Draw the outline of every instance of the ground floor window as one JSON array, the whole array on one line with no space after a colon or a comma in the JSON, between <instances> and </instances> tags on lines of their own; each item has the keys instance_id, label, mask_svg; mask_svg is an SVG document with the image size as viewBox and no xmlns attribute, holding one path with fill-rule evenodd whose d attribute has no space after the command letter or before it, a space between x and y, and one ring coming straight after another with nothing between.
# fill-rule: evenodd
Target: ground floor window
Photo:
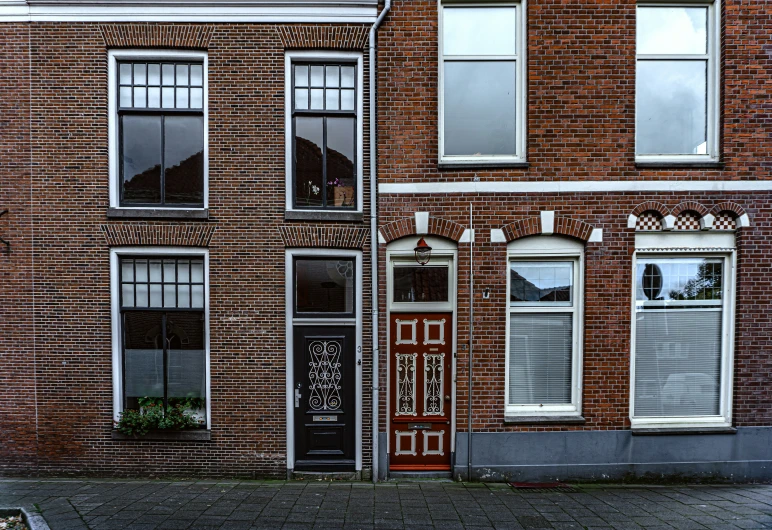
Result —
<instances>
[{"instance_id":1,"label":"ground floor window","mask_svg":"<svg viewBox=\"0 0 772 530\"><path fill-rule=\"evenodd\" d=\"M567 415L578 414L580 409L581 344L581 292L582 244L554 237L510 242L508 270L506 413L516 415Z\"/></svg>"},{"instance_id":2,"label":"ground floor window","mask_svg":"<svg viewBox=\"0 0 772 530\"><path fill-rule=\"evenodd\" d=\"M722 420L726 406L725 384L729 375L725 373L730 345L727 339L731 278L729 257L716 255L637 255L635 275L633 420L679 422Z\"/></svg>"},{"instance_id":3,"label":"ground floor window","mask_svg":"<svg viewBox=\"0 0 772 530\"><path fill-rule=\"evenodd\" d=\"M119 345L120 393L119 400L120 410L142 410L152 406L162 406L165 412L170 407L179 407L193 414L201 421L205 420L207 406L206 289L205 257L200 255L180 256L156 254L127 255L117 255L117 337Z\"/></svg>"}]
</instances>

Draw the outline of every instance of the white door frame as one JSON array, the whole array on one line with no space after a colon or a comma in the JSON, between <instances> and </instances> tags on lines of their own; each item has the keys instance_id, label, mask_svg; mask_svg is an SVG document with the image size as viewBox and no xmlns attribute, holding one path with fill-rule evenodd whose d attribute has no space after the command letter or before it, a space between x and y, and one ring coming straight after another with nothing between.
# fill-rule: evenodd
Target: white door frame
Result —
<instances>
[{"instance_id":1,"label":"white door frame","mask_svg":"<svg viewBox=\"0 0 772 530\"><path fill-rule=\"evenodd\" d=\"M353 250L310 248L294 248L285 250L285 319L286 357L286 422L287 466L288 472L294 470L295 456L294 443L295 439L294 426L294 325L315 325L320 326L355 325L355 414L355 471L361 471L362 467L362 303L362 251ZM309 257L313 258L336 257L355 258L355 318L293 318L294 291L293 262L296 257Z\"/></svg>"},{"instance_id":2,"label":"white door frame","mask_svg":"<svg viewBox=\"0 0 772 530\"><path fill-rule=\"evenodd\" d=\"M388 244L386 251L386 261L387 265L386 276L386 372L387 376L386 389L386 423L387 427L386 448L387 456L390 451L390 438L388 430L391 411L391 384L390 361L391 350L390 325L392 308L395 312L452 312L452 364L450 378L452 405L451 412L450 444L451 453L455 452L456 416L457 326L458 245L454 242L443 238L432 236L423 236L426 242L432 247L431 262L436 263L440 262L447 263L449 268L449 301L445 303L411 303L409 308L406 303L396 304L396 308L392 302L393 282L392 275L394 262L415 262L415 253L414 248L419 235L401 238Z\"/></svg>"}]
</instances>

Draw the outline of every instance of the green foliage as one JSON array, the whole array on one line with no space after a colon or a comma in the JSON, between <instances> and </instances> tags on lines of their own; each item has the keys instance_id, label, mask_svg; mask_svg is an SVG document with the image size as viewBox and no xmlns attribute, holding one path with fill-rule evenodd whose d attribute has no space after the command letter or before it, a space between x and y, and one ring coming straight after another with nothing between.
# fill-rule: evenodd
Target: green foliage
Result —
<instances>
[{"instance_id":1,"label":"green foliage","mask_svg":"<svg viewBox=\"0 0 772 530\"><path fill-rule=\"evenodd\" d=\"M164 412L163 398L147 397L138 398L139 410L126 409L121 413L119 421L115 422L117 430L124 434L134 436L142 436L155 429L165 429L176 430L202 427L203 423L189 411L203 408L205 401L201 398L190 398L172 399Z\"/></svg>"}]
</instances>

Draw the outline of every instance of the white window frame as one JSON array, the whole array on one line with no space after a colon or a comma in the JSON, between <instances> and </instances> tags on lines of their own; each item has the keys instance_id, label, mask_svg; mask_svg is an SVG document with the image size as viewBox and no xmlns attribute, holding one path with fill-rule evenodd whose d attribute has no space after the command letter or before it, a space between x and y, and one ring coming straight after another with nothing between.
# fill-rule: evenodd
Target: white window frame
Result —
<instances>
[{"instance_id":1,"label":"white window frame","mask_svg":"<svg viewBox=\"0 0 772 530\"><path fill-rule=\"evenodd\" d=\"M721 21L721 0L710 1L700 0L682 0L678 2L654 1L639 2L636 6L636 14L639 7L707 7L707 22L706 26L707 54L638 54L636 49L636 82L638 59L682 60L691 59L698 59L707 60L706 131L707 154L638 154L638 111L637 90L635 103L636 121L636 133L635 137L636 147L635 161L643 163L696 163L715 162L719 160L720 93Z\"/></svg>"},{"instance_id":2,"label":"white window frame","mask_svg":"<svg viewBox=\"0 0 772 530\"><path fill-rule=\"evenodd\" d=\"M504 402L505 416L521 417L525 416L542 417L554 416L567 417L580 417L582 413L582 395L584 324L584 270L585 266L584 243L559 236L532 236L510 242L507 247L506 276L506 310L505 371L505 383ZM559 405L510 404L509 393L510 317L511 313L566 313L570 309L567 305L549 304L526 304L515 306L510 306L510 262L531 262L533 261L573 262L573 296L575 301L573 305L572 373L571 394L571 403Z\"/></svg>"},{"instance_id":3,"label":"white window frame","mask_svg":"<svg viewBox=\"0 0 772 530\"><path fill-rule=\"evenodd\" d=\"M635 235L636 247L632 261L632 290L630 404L629 416L632 428L728 428L732 426L732 410L734 347L735 300L736 286L736 268L735 233L639 233ZM638 417L634 416L635 406L636 327L636 289L638 256L663 258L696 257L722 258L724 262L722 313L721 375L719 415L715 416L657 417Z\"/></svg>"},{"instance_id":4,"label":"white window frame","mask_svg":"<svg viewBox=\"0 0 772 530\"><path fill-rule=\"evenodd\" d=\"M342 213L363 213L364 153L363 124L364 120L363 93L364 80L363 63L363 55L359 52L343 52L303 50L299 51L286 51L285 56L285 204L286 211L301 212L322 212L335 215ZM356 209L348 210L314 209L305 208L297 209L293 207L293 174L294 170L293 159L292 94L292 66L295 61L328 63L337 61L348 62L356 61L356 98L355 105L357 118L356 131L356 141L357 205Z\"/></svg>"},{"instance_id":5,"label":"white window frame","mask_svg":"<svg viewBox=\"0 0 772 530\"><path fill-rule=\"evenodd\" d=\"M438 131L439 149L439 162L444 163L473 165L483 163L521 163L526 161L526 152L527 140L526 135L527 89L527 9L526 0L515 1L477 0L438 0L439 59L438 63L439 99L439 127ZM516 70L515 95L516 99L515 114L516 152L510 155L473 156L465 155L444 155L444 68L445 58L443 52L444 29L443 20L445 6L454 8L473 7L516 7L516 56L464 56L466 60L504 60L516 62Z\"/></svg>"},{"instance_id":6,"label":"white window frame","mask_svg":"<svg viewBox=\"0 0 772 530\"><path fill-rule=\"evenodd\" d=\"M127 210L202 211L208 209L209 182L208 101L208 54L204 51L171 50L130 49L122 50L108 50L108 147L109 169L109 191L110 207L114 209ZM203 107L204 185L204 203L202 207L137 206L120 206L120 141L118 111L118 61L133 61L150 61L154 60L165 61L201 61L203 65Z\"/></svg>"},{"instance_id":7,"label":"white window frame","mask_svg":"<svg viewBox=\"0 0 772 530\"><path fill-rule=\"evenodd\" d=\"M210 351L210 293L209 270L209 250L201 248L154 246L152 247L118 247L110 249L110 279L111 301L112 343L113 417L114 421L118 421L123 410L123 392L122 361L123 349L121 323L120 281L120 257L125 256L172 257L185 257L204 258L204 313L205 319L204 328L205 340L206 404L206 428L211 430Z\"/></svg>"}]
</instances>

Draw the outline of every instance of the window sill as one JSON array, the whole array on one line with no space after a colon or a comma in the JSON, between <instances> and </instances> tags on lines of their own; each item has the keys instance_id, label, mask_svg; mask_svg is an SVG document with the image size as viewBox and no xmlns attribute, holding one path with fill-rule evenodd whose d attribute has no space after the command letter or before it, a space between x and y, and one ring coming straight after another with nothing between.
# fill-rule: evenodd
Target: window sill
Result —
<instances>
[{"instance_id":1,"label":"window sill","mask_svg":"<svg viewBox=\"0 0 772 530\"><path fill-rule=\"evenodd\" d=\"M179 209L133 208L109 208L107 211L107 218L126 219L175 219L198 220L209 220L209 209Z\"/></svg>"},{"instance_id":2,"label":"window sill","mask_svg":"<svg viewBox=\"0 0 772 530\"><path fill-rule=\"evenodd\" d=\"M658 161L652 160L638 160L634 163L637 169L716 169L723 170L725 166L724 162L716 161L689 161L667 160Z\"/></svg>"},{"instance_id":3,"label":"window sill","mask_svg":"<svg viewBox=\"0 0 772 530\"><path fill-rule=\"evenodd\" d=\"M549 424L585 424L587 420L582 416L525 416L505 415L504 420L504 424L538 424L542 425Z\"/></svg>"},{"instance_id":4,"label":"window sill","mask_svg":"<svg viewBox=\"0 0 772 530\"><path fill-rule=\"evenodd\" d=\"M469 170L480 169L525 169L529 168L529 162L525 161L515 161L487 162L481 161L479 162L473 161L467 162L438 162L438 170L452 170L465 169Z\"/></svg>"},{"instance_id":5,"label":"window sill","mask_svg":"<svg viewBox=\"0 0 772 530\"><path fill-rule=\"evenodd\" d=\"M132 441L211 441L211 431L207 429L195 429L193 430L159 430L151 431L147 434L143 436L134 436L121 433L113 429L111 435L113 440Z\"/></svg>"},{"instance_id":6,"label":"window sill","mask_svg":"<svg viewBox=\"0 0 772 530\"><path fill-rule=\"evenodd\" d=\"M671 427L661 428L639 427L633 427L631 430L633 436L647 436L670 435L693 435L716 434L737 434L737 429L733 427Z\"/></svg>"},{"instance_id":7,"label":"window sill","mask_svg":"<svg viewBox=\"0 0 772 530\"><path fill-rule=\"evenodd\" d=\"M345 211L315 211L293 210L287 210L285 213L285 220L292 221L338 221L363 222L363 212Z\"/></svg>"}]
</instances>

